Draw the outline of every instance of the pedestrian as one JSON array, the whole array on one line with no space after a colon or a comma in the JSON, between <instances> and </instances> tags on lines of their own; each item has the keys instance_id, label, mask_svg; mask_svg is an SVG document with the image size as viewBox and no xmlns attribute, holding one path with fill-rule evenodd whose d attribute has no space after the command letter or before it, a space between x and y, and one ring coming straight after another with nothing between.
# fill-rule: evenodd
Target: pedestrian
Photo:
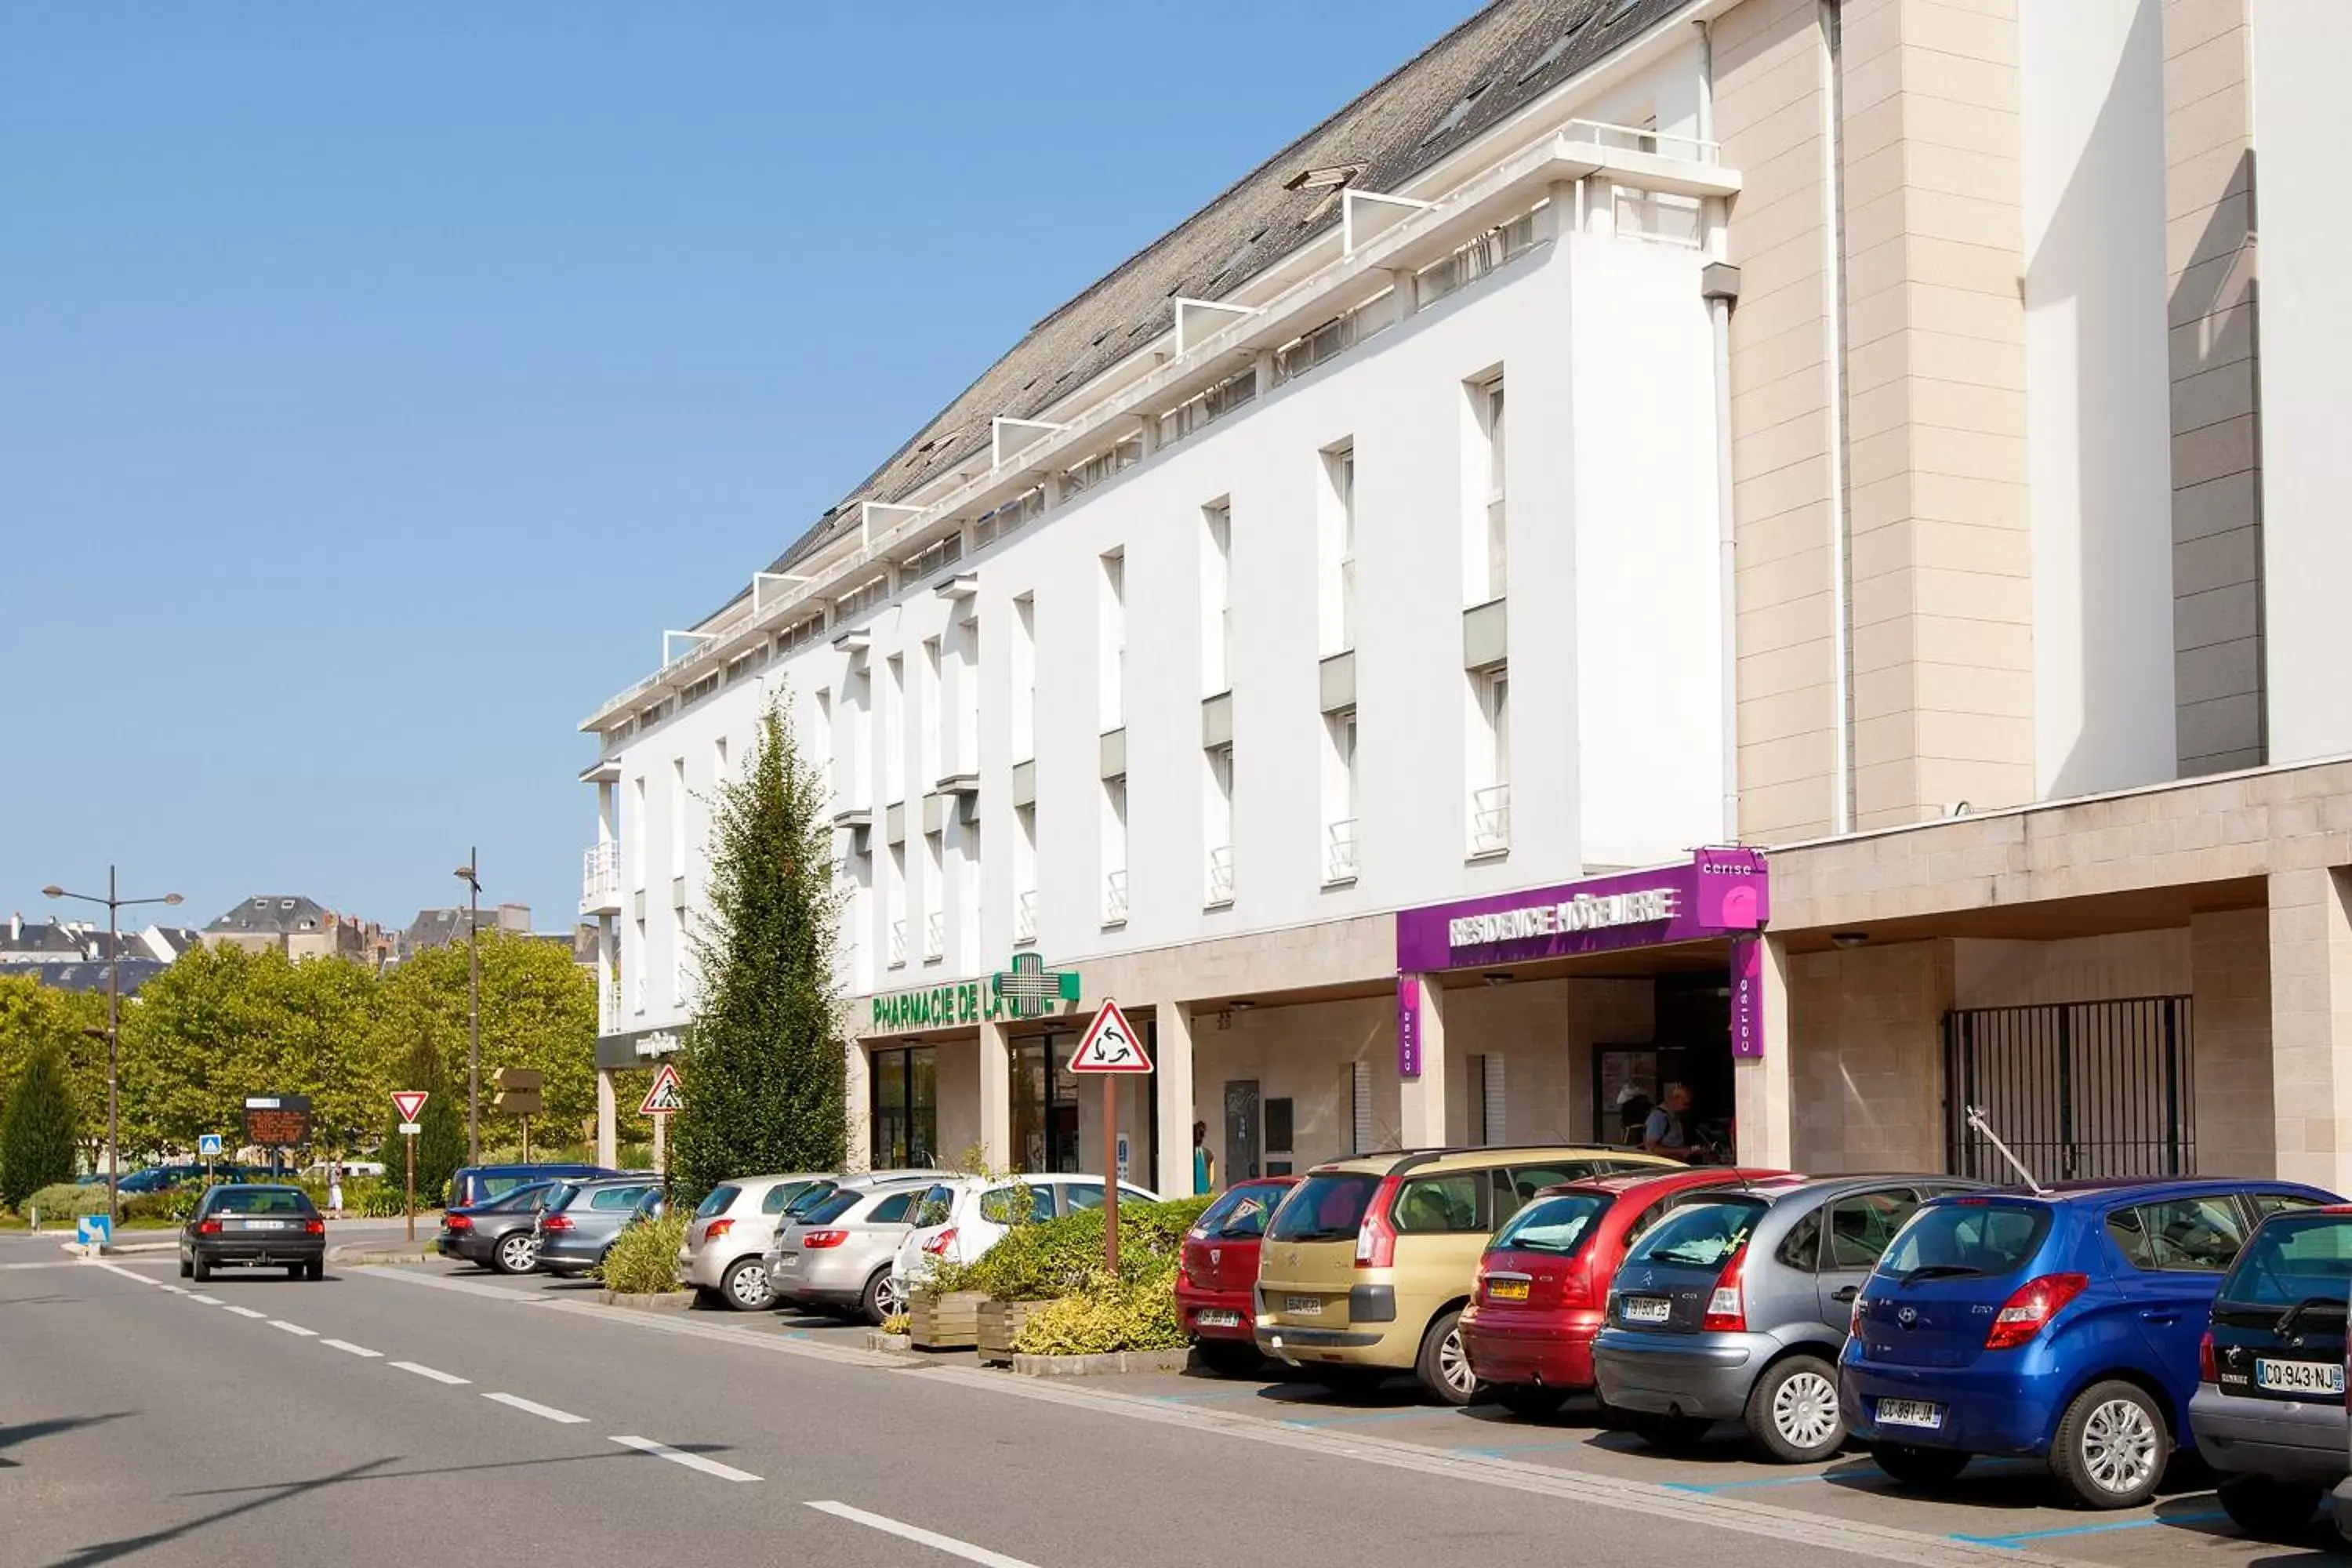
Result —
<instances>
[{"instance_id":1,"label":"pedestrian","mask_svg":"<svg viewBox=\"0 0 2352 1568\"><path fill-rule=\"evenodd\" d=\"M1684 1115L1691 1104L1691 1096L1685 1086L1677 1083L1664 1085L1663 1101L1651 1111L1644 1127L1643 1146L1648 1152L1687 1161L1691 1157L1692 1149L1684 1121Z\"/></svg>"},{"instance_id":2,"label":"pedestrian","mask_svg":"<svg viewBox=\"0 0 2352 1568\"><path fill-rule=\"evenodd\" d=\"M1213 1156L1205 1145L1206 1122L1196 1121L1192 1127L1193 1145L1193 1191L1196 1195L1212 1194L1215 1189L1215 1164Z\"/></svg>"},{"instance_id":3,"label":"pedestrian","mask_svg":"<svg viewBox=\"0 0 2352 1568\"><path fill-rule=\"evenodd\" d=\"M329 1210L337 1217L341 1217L343 1205L341 1162L337 1159L330 1163L328 1176Z\"/></svg>"},{"instance_id":4,"label":"pedestrian","mask_svg":"<svg viewBox=\"0 0 2352 1568\"><path fill-rule=\"evenodd\" d=\"M1617 1099L1617 1111L1620 1122L1620 1142L1631 1148L1641 1143L1654 1102L1642 1085L1629 1082L1620 1089Z\"/></svg>"}]
</instances>

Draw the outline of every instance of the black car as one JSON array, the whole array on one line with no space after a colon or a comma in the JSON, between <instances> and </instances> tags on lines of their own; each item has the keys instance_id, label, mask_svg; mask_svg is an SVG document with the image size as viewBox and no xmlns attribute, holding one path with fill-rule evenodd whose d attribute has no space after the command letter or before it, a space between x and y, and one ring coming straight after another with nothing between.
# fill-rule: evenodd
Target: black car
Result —
<instances>
[{"instance_id":1,"label":"black car","mask_svg":"<svg viewBox=\"0 0 2352 1568\"><path fill-rule=\"evenodd\" d=\"M530 1273L535 1264L540 1241L534 1225L556 1183L541 1182L516 1188L484 1202L446 1211L436 1247L442 1255L484 1266L503 1274Z\"/></svg>"},{"instance_id":2,"label":"black car","mask_svg":"<svg viewBox=\"0 0 2352 1568\"><path fill-rule=\"evenodd\" d=\"M517 1163L460 1167L451 1176L446 1194L448 1207L467 1208L526 1185L565 1180L589 1180L623 1175L626 1173L595 1165L573 1163Z\"/></svg>"},{"instance_id":3,"label":"black car","mask_svg":"<svg viewBox=\"0 0 2352 1568\"><path fill-rule=\"evenodd\" d=\"M205 1281L217 1267L284 1267L289 1278L320 1280L323 1276L326 1222L299 1187L270 1184L215 1185L204 1194L182 1231L178 1247L181 1277Z\"/></svg>"}]
</instances>

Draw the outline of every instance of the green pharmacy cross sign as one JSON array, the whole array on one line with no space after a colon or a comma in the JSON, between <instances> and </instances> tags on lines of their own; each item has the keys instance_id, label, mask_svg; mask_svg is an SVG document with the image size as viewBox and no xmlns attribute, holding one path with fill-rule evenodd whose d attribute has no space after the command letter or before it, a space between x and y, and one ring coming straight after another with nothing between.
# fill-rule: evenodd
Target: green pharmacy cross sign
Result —
<instances>
[{"instance_id":1,"label":"green pharmacy cross sign","mask_svg":"<svg viewBox=\"0 0 2352 1568\"><path fill-rule=\"evenodd\" d=\"M1076 971L1060 972L1047 971L1041 957L1034 952L1024 952L1014 954L1009 971L996 973L992 978L993 995L1008 1004L1013 1016L1024 1018L1041 1016L1059 1003L1076 1003L1081 998L1080 977Z\"/></svg>"},{"instance_id":2,"label":"green pharmacy cross sign","mask_svg":"<svg viewBox=\"0 0 2352 1568\"><path fill-rule=\"evenodd\" d=\"M1008 972L996 973L985 984L978 980L953 982L922 989L874 995L870 1028L876 1032L967 1026L1007 1017L1034 1018L1080 998L1080 977L1076 972L1049 972L1035 953L1016 953Z\"/></svg>"}]
</instances>

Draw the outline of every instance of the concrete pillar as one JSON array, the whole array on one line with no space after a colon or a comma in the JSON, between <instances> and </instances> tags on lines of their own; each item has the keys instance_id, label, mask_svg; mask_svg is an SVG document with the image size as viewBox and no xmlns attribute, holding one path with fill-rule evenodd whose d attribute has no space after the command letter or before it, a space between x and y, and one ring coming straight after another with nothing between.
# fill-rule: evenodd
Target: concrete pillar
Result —
<instances>
[{"instance_id":1,"label":"concrete pillar","mask_svg":"<svg viewBox=\"0 0 2352 1568\"><path fill-rule=\"evenodd\" d=\"M1010 1036L1004 1023L984 1021L979 1026L978 1045L979 1104L983 1163L992 1171L1011 1171L1014 1163L1012 1142Z\"/></svg>"},{"instance_id":2,"label":"concrete pillar","mask_svg":"<svg viewBox=\"0 0 2352 1568\"><path fill-rule=\"evenodd\" d=\"M652 1122L652 1146L653 1150L652 1167L655 1172L666 1174L667 1171L667 1130L669 1118L666 1116L655 1116L650 1119Z\"/></svg>"},{"instance_id":3,"label":"concrete pillar","mask_svg":"<svg viewBox=\"0 0 2352 1568\"><path fill-rule=\"evenodd\" d=\"M1447 1062L1444 1017L1444 994L1437 973L1412 976L1419 987L1420 1074L1401 1080L1400 1142L1407 1148L1442 1146L1447 1142Z\"/></svg>"},{"instance_id":4,"label":"concrete pillar","mask_svg":"<svg viewBox=\"0 0 2352 1568\"><path fill-rule=\"evenodd\" d=\"M871 1146L869 1060L861 1041L851 1039L845 1046L845 1107L846 1130L844 1165L845 1172L864 1172L869 1168Z\"/></svg>"},{"instance_id":5,"label":"concrete pillar","mask_svg":"<svg viewBox=\"0 0 2352 1568\"><path fill-rule=\"evenodd\" d=\"M1793 1169L1792 1080L1794 1077L1789 998L1789 962L1784 938L1767 935L1760 940L1759 1017L1763 1045L1762 1057L1735 1059L1736 1158L1745 1165Z\"/></svg>"},{"instance_id":6,"label":"concrete pillar","mask_svg":"<svg viewBox=\"0 0 2352 1568\"><path fill-rule=\"evenodd\" d=\"M1178 1198L1192 1192L1192 1125L1197 1118L1192 1015L1184 1004L1166 1001L1154 1009L1156 1047L1152 1089L1157 1097L1159 1143L1147 1184L1164 1197Z\"/></svg>"},{"instance_id":7,"label":"concrete pillar","mask_svg":"<svg viewBox=\"0 0 2352 1568\"><path fill-rule=\"evenodd\" d=\"M613 1073L610 1069L599 1068L596 1075L595 1161L601 1167L617 1170L617 1098Z\"/></svg>"},{"instance_id":8,"label":"concrete pillar","mask_svg":"<svg viewBox=\"0 0 2352 1568\"><path fill-rule=\"evenodd\" d=\"M2277 1176L2341 1191L2352 1177L2352 898L2347 898L2347 870L2339 867L2273 872L2268 883L2273 1111Z\"/></svg>"},{"instance_id":9,"label":"concrete pillar","mask_svg":"<svg viewBox=\"0 0 2352 1568\"><path fill-rule=\"evenodd\" d=\"M2268 914L2262 909L2197 912L2189 921L2197 1173L2240 1176L2274 1176L2276 1161Z\"/></svg>"}]
</instances>

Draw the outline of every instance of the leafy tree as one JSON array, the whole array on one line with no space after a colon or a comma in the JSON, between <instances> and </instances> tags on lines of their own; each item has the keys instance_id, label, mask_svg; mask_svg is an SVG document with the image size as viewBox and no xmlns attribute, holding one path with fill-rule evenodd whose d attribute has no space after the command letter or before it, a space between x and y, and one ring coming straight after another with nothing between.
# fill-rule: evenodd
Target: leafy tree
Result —
<instances>
[{"instance_id":1,"label":"leafy tree","mask_svg":"<svg viewBox=\"0 0 2352 1568\"><path fill-rule=\"evenodd\" d=\"M5 1109L0 1110L0 1205L19 1209L26 1198L46 1185L72 1180L76 1171L77 1121L74 1095L64 1054L53 1041L37 1046L11 1079Z\"/></svg>"},{"instance_id":2,"label":"leafy tree","mask_svg":"<svg viewBox=\"0 0 2352 1568\"><path fill-rule=\"evenodd\" d=\"M41 1044L54 1045L66 1060L85 1155L94 1166L102 1146L105 1127L107 1055L105 1040L91 1038L83 1031L105 1026L104 995L64 991L41 984L32 975L0 973L0 1087L5 1087Z\"/></svg>"},{"instance_id":3,"label":"leafy tree","mask_svg":"<svg viewBox=\"0 0 2352 1568\"><path fill-rule=\"evenodd\" d=\"M121 1117L125 1148L153 1153L193 1148L200 1133L218 1131L235 1140L241 1127L243 1100L247 1094L314 1092L320 1082L315 1071L298 1074L289 1082L278 1076L293 1065L283 1041L294 1031L295 965L280 952L209 946L194 949L142 987L137 1006L125 1009L122 1020Z\"/></svg>"},{"instance_id":4,"label":"leafy tree","mask_svg":"<svg viewBox=\"0 0 2352 1568\"><path fill-rule=\"evenodd\" d=\"M756 1172L837 1169L846 1148L844 1046L834 971L839 906L833 882L827 786L803 756L779 704L770 704L740 777L719 784L712 802L709 919L693 939L702 999L677 1059L685 1108L674 1119L671 1160L683 1201L691 1201L730 1176Z\"/></svg>"}]
</instances>

